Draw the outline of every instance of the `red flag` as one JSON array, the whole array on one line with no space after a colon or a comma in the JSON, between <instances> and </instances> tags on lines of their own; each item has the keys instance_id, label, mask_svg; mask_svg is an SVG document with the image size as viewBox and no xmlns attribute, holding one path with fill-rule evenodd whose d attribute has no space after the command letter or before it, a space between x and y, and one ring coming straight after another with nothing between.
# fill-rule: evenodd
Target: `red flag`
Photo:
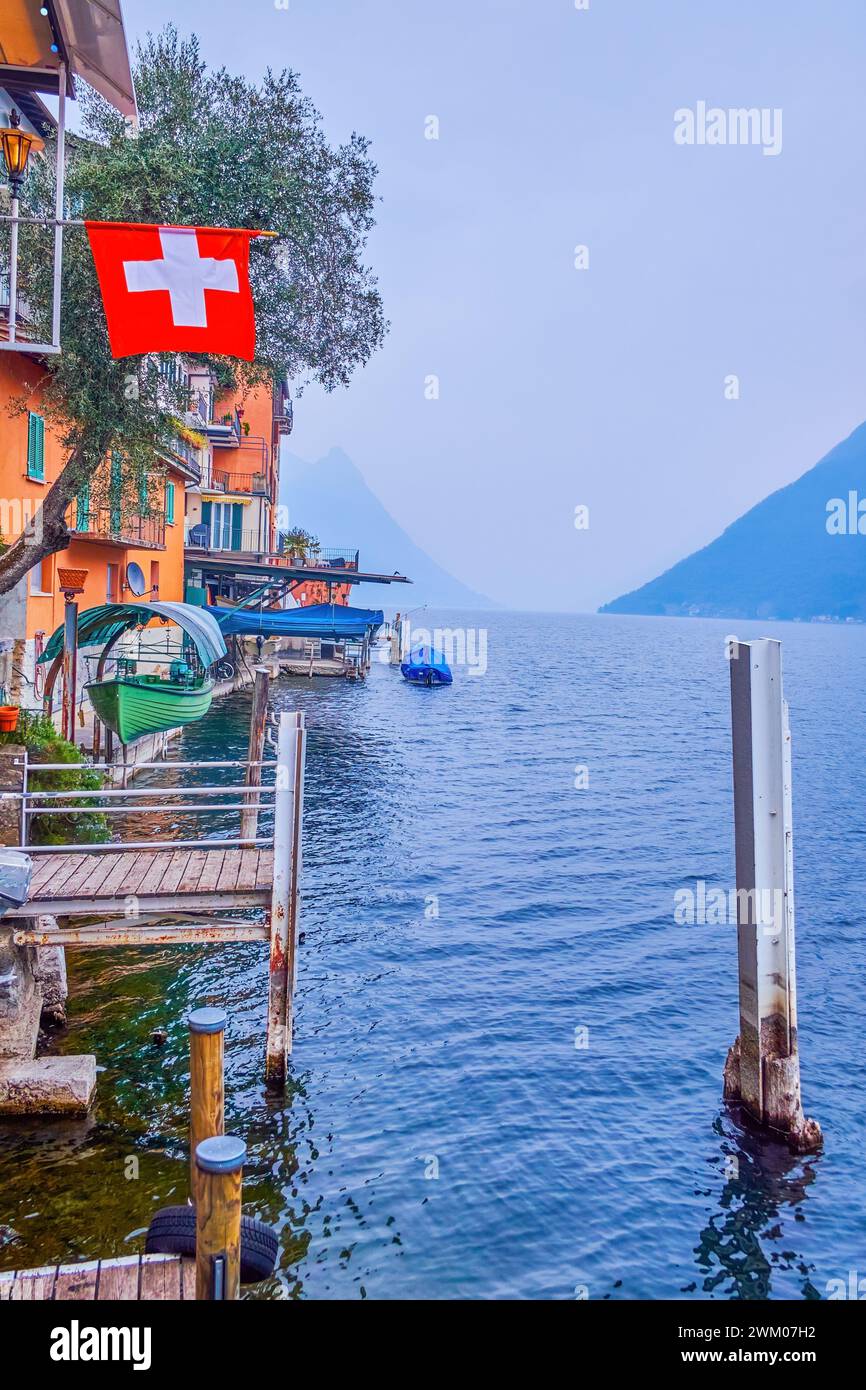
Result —
<instances>
[{"instance_id":1,"label":"red flag","mask_svg":"<svg viewBox=\"0 0 866 1390\"><path fill-rule=\"evenodd\" d=\"M255 347L255 319L249 280L249 244L256 231L95 222L87 221L86 226L104 304L113 358L162 351L214 353L253 360Z\"/></svg>"}]
</instances>

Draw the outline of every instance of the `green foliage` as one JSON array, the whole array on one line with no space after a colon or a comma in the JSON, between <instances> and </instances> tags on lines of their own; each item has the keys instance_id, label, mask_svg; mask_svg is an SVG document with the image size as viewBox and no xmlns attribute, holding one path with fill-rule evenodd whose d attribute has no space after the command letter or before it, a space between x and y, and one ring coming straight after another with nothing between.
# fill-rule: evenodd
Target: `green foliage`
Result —
<instances>
[{"instance_id":1,"label":"green foliage","mask_svg":"<svg viewBox=\"0 0 866 1390\"><path fill-rule=\"evenodd\" d=\"M137 132L98 94L82 86L83 135L70 137L66 185L69 204L76 216L99 220L268 229L280 238L252 242L251 277L257 320L257 358L251 365L227 358L205 359L224 388L271 384L274 379L315 380L329 390L347 381L381 343L387 328L375 279L361 259L373 221L375 166L368 155L368 142L354 133L346 143L332 147L323 134L319 112L303 94L295 72L267 72L261 84L205 67L195 37L182 40L172 26L138 47L135 77L140 117ZM109 447L120 448L131 470L150 468L155 447L166 445L171 433L170 416L183 413L182 385L159 375L154 357L111 358L101 298L85 233L68 229L64 241L62 353L48 360L51 382L47 406L68 450L84 455L76 465L83 478L91 476ZM49 320L53 227L22 227L20 290L44 334ZM35 161L21 211L51 216L53 208L53 162L50 141L46 159Z\"/></svg>"},{"instance_id":2,"label":"green foliage","mask_svg":"<svg viewBox=\"0 0 866 1390\"><path fill-rule=\"evenodd\" d=\"M49 719L29 714L22 709L19 714L18 728L15 732L0 734L0 744L23 744L27 749L29 758L28 791L98 791L104 786L101 774L86 765L78 748L59 735ZM109 838L107 818L97 810L67 815L35 816L30 819L29 838L33 844L53 844L102 842ZM91 797L72 798L64 804L73 807L87 807L95 805ZM37 772L38 763L65 763L69 768Z\"/></svg>"},{"instance_id":3,"label":"green foliage","mask_svg":"<svg viewBox=\"0 0 866 1390\"><path fill-rule=\"evenodd\" d=\"M302 528L296 527L283 535L283 553L297 555L302 558L317 554L321 548L318 538Z\"/></svg>"}]
</instances>

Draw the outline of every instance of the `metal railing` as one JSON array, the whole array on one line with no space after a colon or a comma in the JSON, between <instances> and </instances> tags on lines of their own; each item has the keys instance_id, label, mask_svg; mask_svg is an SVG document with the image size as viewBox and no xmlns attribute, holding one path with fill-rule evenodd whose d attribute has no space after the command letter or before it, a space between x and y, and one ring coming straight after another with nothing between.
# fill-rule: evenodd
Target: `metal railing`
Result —
<instances>
[{"instance_id":1,"label":"metal railing","mask_svg":"<svg viewBox=\"0 0 866 1390\"><path fill-rule=\"evenodd\" d=\"M293 563L303 568L340 568L357 570L359 566L359 550L348 547L319 547L315 553L311 552L303 556L291 551L287 546L285 534L281 534L278 539L278 550L288 558L294 557Z\"/></svg>"},{"instance_id":2,"label":"metal railing","mask_svg":"<svg viewBox=\"0 0 866 1390\"><path fill-rule=\"evenodd\" d=\"M196 475L197 480L201 480L201 467L199 457L199 449L178 435L173 435L168 447L171 452L183 461L187 468Z\"/></svg>"},{"instance_id":3,"label":"metal railing","mask_svg":"<svg viewBox=\"0 0 866 1390\"><path fill-rule=\"evenodd\" d=\"M76 513L74 529L76 534L92 540L101 540L109 543L134 545L153 548L165 548L165 516L163 512L156 512L146 515L126 513L122 506L104 506Z\"/></svg>"},{"instance_id":4,"label":"metal railing","mask_svg":"<svg viewBox=\"0 0 866 1390\"><path fill-rule=\"evenodd\" d=\"M238 492L248 494L269 496L268 478L262 473L229 473L215 470L212 475L212 485L215 489L227 492Z\"/></svg>"},{"instance_id":5,"label":"metal railing","mask_svg":"<svg viewBox=\"0 0 866 1390\"><path fill-rule=\"evenodd\" d=\"M252 788L247 780L241 785L158 786L143 788L118 787L56 791L33 790L31 778L40 774L61 771L68 773L76 769L116 773L125 776L132 771L243 768L248 779L251 768L270 769L279 766L275 759L184 762L167 761L126 764L104 763L65 764L33 762L26 756L13 764L22 768L22 790L2 793L3 799L21 801L20 847L31 854L122 852L141 849L223 848L272 844L272 836L201 839L189 840L169 838L162 840L139 841L117 840L62 844L31 844L30 827L34 817L113 816L130 814L178 812L211 813L215 812L274 811L274 801L261 798L273 798L277 790L277 783L260 783ZM212 800L235 796L235 801ZM163 799L183 797L180 803ZM204 802L195 798L211 798Z\"/></svg>"}]
</instances>

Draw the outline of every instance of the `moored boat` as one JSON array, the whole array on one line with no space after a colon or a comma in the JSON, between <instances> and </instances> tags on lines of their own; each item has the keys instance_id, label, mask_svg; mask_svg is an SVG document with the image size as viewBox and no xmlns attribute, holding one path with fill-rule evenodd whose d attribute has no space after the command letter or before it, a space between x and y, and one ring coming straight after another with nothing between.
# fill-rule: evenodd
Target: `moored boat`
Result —
<instances>
[{"instance_id":1,"label":"moored boat","mask_svg":"<svg viewBox=\"0 0 866 1390\"><path fill-rule=\"evenodd\" d=\"M93 682L84 687L98 718L126 744L146 734L171 729L202 718L210 709L214 686L214 681L205 677L196 683L182 684L163 679L155 675L145 674Z\"/></svg>"},{"instance_id":2,"label":"moored boat","mask_svg":"<svg viewBox=\"0 0 866 1390\"><path fill-rule=\"evenodd\" d=\"M444 654L431 646L421 645L410 652L408 659L401 664L401 672L405 680L411 683L423 685L428 687L451 684L453 679L451 670L444 658Z\"/></svg>"},{"instance_id":3,"label":"moored boat","mask_svg":"<svg viewBox=\"0 0 866 1390\"><path fill-rule=\"evenodd\" d=\"M202 718L210 708L215 683L208 670L227 654L224 638L213 615L200 607L176 602L155 602L102 605L81 613L77 628L78 648L100 648L95 678L84 686L98 721L127 744L143 736L172 729ZM53 662L45 684L48 703L63 653L63 628L59 627L52 636L39 660ZM133 651L115 644L138 631L138 651ZM153 674L139 670L142 663L161 667ZM166 629L164 647L159 633L162 626ZM113 662L115 669L107 672L108 662Z\"/></svg>"}]
</instances>

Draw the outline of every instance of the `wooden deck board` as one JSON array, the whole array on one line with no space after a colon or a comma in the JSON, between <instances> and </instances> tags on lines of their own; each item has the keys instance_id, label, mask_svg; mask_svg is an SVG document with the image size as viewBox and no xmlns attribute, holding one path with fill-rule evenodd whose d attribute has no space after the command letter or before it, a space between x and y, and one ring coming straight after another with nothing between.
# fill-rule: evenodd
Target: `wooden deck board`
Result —
<instances>
[{"instance_id":1,"label":"wooden deck board","mask_svg":"<svg viewBox=\"0 0 866 1390\"><path fill-rule=\"evenodd\" d=\"M186 868L177 888L179 894L195 891L207 858L207 850L192 850Z\"/></svg>"},{"instance_id":2,"label":"wooden deck board","mask_svg":"<svg viewBox=\"0 0 866 1390\"><path fill-rule=\"evenodd\" d=\"M220 850L210 850L208 854L208 858L198 883L198 891L215 891L225 852Z\"/></svg>"},{"instance_id":3,"label":"wooden deck board","mask_svg":"<svg viewBox=\"0 0 866 1390\"><path fill-rule=\"evenodd\" d=\"M32 1270L14 1270L0 1273L0 1301L39 1300L72 1301L166 1301L195 1300L195 1261L175 1255L136 1255L117 1259L44 1267Z\"/></svg>"},{"instance_id":4,"label":"wooden deck board","mask_svg":"<svg viewBox=\"0 0 866 1390\"><path fill-rule=\"evenodd\" d=\"M243 851L239 849L231 849L226 851L222 867L216 887L218 892L231 892L235 890L240 869Z\"/></svg>"},{"instance_id":5,"label":"wooden deck board","mask_svg":"<svg viewBox=\"0 0 866 1390\"><path fill-rule=\"evenodd\" d=\"M256 884L257 889L265 890L272 887L274 875L274 850L259 851L259 860Z\"/></svg>"},{"instance_id":6,"label":"wooden deck board","mask_svg":"<svg viewBox=\"0 0 866 1390\"><path fill-rule=\"evenodd\" d=\"M35 917L41 914L62 916L105 916L121 910L124 897L136 896L140 913L172 911L212 911L226 908L266 907L273 884L273 852L269 849L224 849L219 848L166 850L69 852L45 856L49 864L37 861L27 904L7 917Z\"/></svg>"}]
</instances>

